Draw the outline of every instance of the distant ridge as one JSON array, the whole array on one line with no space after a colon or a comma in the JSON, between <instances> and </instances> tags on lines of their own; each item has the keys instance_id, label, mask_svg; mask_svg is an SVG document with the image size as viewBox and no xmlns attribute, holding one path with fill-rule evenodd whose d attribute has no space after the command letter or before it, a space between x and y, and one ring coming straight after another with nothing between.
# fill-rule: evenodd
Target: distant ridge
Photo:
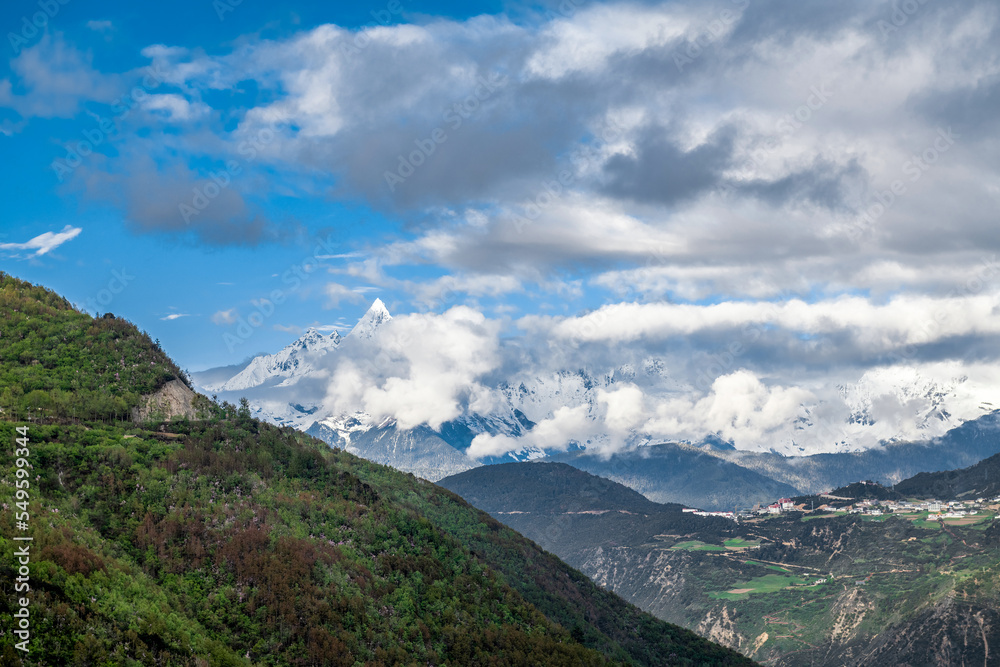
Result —
<instances>
[{"instance_id":1,"label":"distant ridge","mask_svg":"<svg viewBox=\"0 0 1000 667\"><path fill-rule=\"evenodd\" d=\"M310 328L300 337L275 354L256 356L234 375L223 381L216 379L201 386L208 391L225 392L239 392L279 380L290 383L316 369L315 362L329 352L337 350L345 339L371 341L384 324L393 319L381 299L376 299L347 336L343 336L336 330L326 336L316 328Z\"/></svg>"},{"instance_id":2,"label":"distant ridge","mask_svg":"<svg viewBox=\"0 0 1000 667\"><path fill-rule=\"evenodd\" d=\"M652 501L641 494L613 481L598 477L563 463L549 462L517 463L513 462L480 467L440 480L438 484L460 495L471 504L489 513L525 512L556 513L560 512L625 511L640 513L679 509L680 505L663 505Z\"/></svg>"},{"instance_id":3,"label":"distant ridge","mask_svg":"<svg viewBox=\"0 0 1000 667\"><path fill-rule=\"evenodd\" d=\"M895 485L894 490L904 496L918 498L934 498L943 500L974 499L979 497L992 498L1000 495L1000 454L997 454L966 468L948 471L920 473Z\"/></svg>"}]
</instances>

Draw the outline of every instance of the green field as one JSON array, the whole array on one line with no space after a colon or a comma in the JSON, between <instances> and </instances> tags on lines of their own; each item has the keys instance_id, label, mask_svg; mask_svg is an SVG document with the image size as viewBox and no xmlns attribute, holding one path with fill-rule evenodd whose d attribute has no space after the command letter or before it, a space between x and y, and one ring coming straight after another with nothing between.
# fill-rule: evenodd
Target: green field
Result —
<instances>
[{"instance_id":1,"label":"green field","mask_svg":"<svg viewBox=\"0 0 1000 667\"><path fill-rule=\"evenodd\" d=\"M752 541L737 537L735 538L726 539L723 543L724 546L729 549L740 549L757 547L761 544L760 540Z\"/></svg>"},{"instance_id":2,"label":"green field","mask_svg":"<svg viewBox=\"0 0 1000 667\"><path fill-rule=\"evenodd\" d=\"M914 526L925 529L936 530L941 530L941 522L936 520L927 520L928 513L925 512L918 516L922 518L917 518L912 520Z\"/></svg>"},{"instance_id":3,"label":"green field","mask_svg":"<svg viewBox=\"0 0 1000 667\"><path fill-rule=\"evenodd\" d=\"M741 600L747 599L751 594L772 593L796 585L808 584L811 580L795 576L772 574L767 574L749 581L736 584L726 592L709 592L709 597L718 599ZM742 591L737 593L731 591Z\"/></svg>"},{"instance_id":4,"label":"green field","mask_svg":"<svg viewBox=\"0 0 1000 667\"><path fill-rule=\"evenodd\" d=\"M669 548L673 550L704 551L726 551L725 547L717 545L712 545L696 540L691 540L678 543Z\"/></svg>"},{"instance_id":5,"label":"green field","mask_svg":"<svg viewBox=\"0 0 1000 667\"><path fill-rule=\"evenodd\" d=\"M743 561L745 565L746 564L751 565L755 565L785 573L790 573L791 571L783 567L776 565L763 563L751 560Z\"/></svg>"}]
</instances>

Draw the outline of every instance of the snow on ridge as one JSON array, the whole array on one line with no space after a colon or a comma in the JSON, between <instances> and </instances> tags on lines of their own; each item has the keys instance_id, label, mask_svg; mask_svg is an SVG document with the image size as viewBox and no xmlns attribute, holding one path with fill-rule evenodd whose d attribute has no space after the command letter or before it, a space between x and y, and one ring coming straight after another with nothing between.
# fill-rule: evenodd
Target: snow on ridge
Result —
<instances>
[{"instance_id":1,"label":"snow on ridge","mask_svg":"<svg viewBox=\"0 0 1000 667\"><path fill-rule=\"evenodd\" d=\"M312 369L307 356L319 356L337 348L343 339L336 330L327 337L311 327L306 333L274 355L263 355L253 358L248 366L227 381L215 388L220 391L239 391L258 386L273 378L290 376L294 374L303 374Z\"/></svg>"},{"instance_id":2,"label":"snow on ridge","mask_svg":"<svg viewBox=\"0 0 1000 667\"><path fill-rule=\"evenodd\" d=\"M327 336L315 328L309 328L303 335L275 354L257 356L241 371L224 382L204 387L211 391L241 391L257 387L273 379L284 378L279 386L290 386L315 369L312 361L338 348L344 339L336 330ZM381 326L392 319L384 303L377 298L348 335L351 339L370 340L374 338Z\"/></svg>"},{"instance_id":3,"label":"snow on ridge","mask_svg":"<svg viewBox=\"0 0 1000 667\"><path fill-rule=\"evenodd\" d=\"M387 322L393 319L381 299L376 298L369 309L362 317L348 335L353 339L370 340L375 336L379 328Z\"/></svg>"}]
</instances>

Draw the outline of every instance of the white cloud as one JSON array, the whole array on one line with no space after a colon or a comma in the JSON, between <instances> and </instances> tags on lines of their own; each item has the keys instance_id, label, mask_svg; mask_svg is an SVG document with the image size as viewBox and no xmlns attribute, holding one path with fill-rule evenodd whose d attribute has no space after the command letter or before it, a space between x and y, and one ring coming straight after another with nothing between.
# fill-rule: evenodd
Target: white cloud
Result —
<instances>
[{"instance_id":1,"label":"white cloud","mask_svg":"<svg viewBox=\"0 0 1000 667\"><path fill-rule=\"evenodd\" d=\"M395 418L400 427L406 429L425 424L434 428L462 414L464 405L479 388L478 379L498 364L498 325L470 308L457 306L440 315L419 314L396 317L380 329L375 350L363 341L346 340L343 348L333 361L337 364L331 371L326 404L334 414L364 410L378 420L388 417ZM360 346L352 354L351 345Z\"/></svg>"},{"instance_id":2,"label":"white cloud","mask_svg":"<svg viewBox=\"0 0 1000 667\"><path fill-rule=\"evenodd\" d=\"M677 6L666 7L618 6L598 5L576 13L570 18L555 20L539 34L539 48L528 61L526 69L532 75L556 80L571 73L594 72L607 66L609 58L617 53L637 52L665 45L679 38L689 27L690 19L680 13Z\"/></svg>"},{"instance_id":3,"label":"white cloud","mask_svg":"<svg viewBox=\"0 0 1000 667\"><path fill-rule=\"evenodd\" d=\"M164 114L169 121L187 121L196 119L207 115L210 111L208 106L200 102L191 102L180 95L171 93L163 94L149 95L143 98L142 105L145 110Z\"/></svg>"},{"instance_id":4,"label":"white cloud","mask_svg":"<svg viewBox=\"0 0 1000 667\"><path fill-rule=\"evenodd\" d=\"M22 243L0 243L0 249L9 250L21 250L36 251L26 257L37 257L48 253L63 244L75 238L82 232L82 228L66 225L61 232L46 232Z\"/></svg>"},{"instance_id":5,"label":"white cloud","mask_svg":"<svg viewBox=\"0 0 1000 667\"><path fill-rule=\"evenodd\" d=\"M497 456L526 447L538 447L553 451L565 451L571 442L586 442L598 427L588 416L586 406L569 407L563 406L556 409L551 417L536 424L528 434L521 438L515 438L505 435L478 434L472 441L467 453L472 459L479 459L489 456Z\"/></svg>"},{"instance_id":6,"label":"white cloud","mask_svg":"<svg viewBox=\"0 0 1000 667\"><path fill-rule=\"evenodd\" d=\"M331 282L324 285L323 292L327 299L327 305L332 308L336 308L344 301L356 303L365 301L364 293L371 291L369 288L350 288L338 283Z\"/></svg>"},{"instance_id":7,"label":"white cloud","mask_svg":"<svg viewBox=\"0 0 1000 667\"><path fill-rule=\"evenodd\" d=\"M650 416L647 410L647 400L641 388L631 384L626 384L611 390L597 389L594 405L562 405L552 410L549 416L537 422L533 428L523 436L516 438L505 435L480 434L475 437L468 452L470 457L478 459L488 456L497 456L524 448L540 449L550 451L565 451L571 443L585 444L589 450L598 454L608 454L623 448L645 424Z\"/></svg>"},{"instance_id":8,"label":"white cloud","mask_svg":"<svg viewBox=\"0 0 1000 667\"><path fill-rule=\"evenodd\" d=\"M499 274L497 275L448 275L428 282L407 282L406 287L419 303L435 306L449 303L459 298L460 294L474 297L485 296L495 297L521 291L522 287L521 281L514 276Z\"/></svg>"},{"instance_id":9,"label":"white cloud","mask_svg":"<svg viewBox=\"0 0 1000 667\"><path fill-rule=\"evenodd\" d=\"M66 42L60 33L53 35L45 34L37 44L22 51L20 55L11 61L11 70L17 77L18 84L26 90L23 94L14 94L10 80L0 80L0 108L11 108L24 118L37 117L47 118L72 116L79 111L82 102L87 101L107 102L115 98L119 88L118 77L114 75L105 75L92 68L90 56L78 50Z\"/></svg>"},{"instance_id":10,"label":"white cloud","mask_svg":"<svg viewBox=\"0 0 1000 667\"><path fill-rule=\"evenodd\" d=\"M716 379L708 395L696 401L689 398L667 400L658 405L655 416L644 427L649 432L676 438L700 439L708 434L716 434L734 443L738 449L768 449L768 443L772 442L776 431L787 431L793 428L797 419L806 415L804 406L814 403L816 398L810 391L795 387L768 387L754 374L744 369Z\"/></svg>"},{"instance_id":11,"label":"white cloud","mask_svg":"<svg viewBox=\"0 0 1000 667\"><path fill-rule=\"evenodd\" d=\"M227 326L235 323L239 316L236 308L226 310L220 310L212 315L211 320L214 324L221 326Z\"/></svg>"},{"instance_id":12,"label":"white cloud","mask_svg":"<svg viewBox=\"0 0 1000 667\"><path fill-rule=\"evenodd\" d=\"M186 317L190 317L192 315L185 313L172 313L160 318L161 320L166 321L171 321L182 318Z\"/></svg>"},{"instance_id":13,"label":"white cloud","mask_svg":"<svg viewBox=\"0 0 1000 667\"><path fill-rule=\"evenodd\" d=\"M845 296L811 303L796 299L776 303L764 302L725 302L709 305L657 303L622 303L605 306L591 313L579 317L555 318L532 315L521 319L521 326L532 331L550 330L555 338L583 342L634 342L641 339L660 340L714 330L738 330L753 326L759 336L763 326L774 326L809 336L846 333L872 351L884 350L903 345L923 344L955 336L1000 334L1000 292L992 290L988 293L937 298L903 295L881 305L862 297Z\"/></svg>"}]
</instances>

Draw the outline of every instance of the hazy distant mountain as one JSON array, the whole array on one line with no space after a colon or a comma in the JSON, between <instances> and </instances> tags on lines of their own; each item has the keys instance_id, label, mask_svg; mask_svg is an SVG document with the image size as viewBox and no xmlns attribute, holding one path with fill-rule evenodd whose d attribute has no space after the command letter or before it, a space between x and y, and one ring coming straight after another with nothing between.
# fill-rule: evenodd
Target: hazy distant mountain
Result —
<instances>
[{"instance_id":1,"label":"hazy distant mountain","mask_svg":"<svg viewBox=\"0 0 1000 667\"><path fill-rule=\"evenodd\" d=\"M194 380L203 388L209 391L226 392L236 392L256 387L275 379L282 379L289 384L317 369L315 361L339 347L343 339L337 330L326 336L314 328L310 328L298 339L273 355L261 355L254 358L238 372L223 381L209 380L218 376L218 368L194 374ZM355 339L371 340L382 325L392 319L381 299L376 299L366 313L348 335Z\"/></svg>"},{"instance_id":2,"label":"hazy distant mountain","mask_svg":"<svg viewBox=\"0 0 1000 667\"><path fill-rule=\"evenodd\" d=\"M849 417L825 447L835 452L807 456L794 438L762 441L758 451L741 450L711 433L699 441L662 444L663 440L635 430L613 436L596 428L609 393L634 384L675 392L682 391L663 364L651 359L600 373L579 369L493 379L490 399L478 411L468 410L433 429L426 426L402 430L393 418L374 420L364 410L334 411L326 403L331 387L329 368L346 353L350 361L378 363L383 351L380 334L393 318L378 298L346 336L322 334L314 328L276 354L256 357L229 377L217 369L193 376L202 387L234 403L244 396L250 400L256 416L276 424L292 426L366 458L434 480L483 464L544 459L559 461L617 480L657 501L686 503L719 510L751 505L787 495L822 492L864 478L890 485L919 472L964 467L1000 451L995 425L989 416L946 430L957 421L946 409L964 378L942 385L905 368L869 370L857 383L838 387ZM544 448L528 437L537 426L569 408L596 427L583 436L561 435L550 427ZM502 436L515 447L509 452L472 460L465 453L479 435ZM926 442L902 443L888 407L893 405L915 433L927 433ZM803 406L803 415L789 432L804 434L817 427L815 410ZM861 450L850 434L858 430L882 443ZM620 450L609 458L587 452Z\"/></svg>"},{"instance_id":3,"label":"hazy distant mountain","mask_svg":"<svg viewBox=\"0 0 1000 667\"><path fill-rule=\"evenodd\" d=\"M934 498L944 500L987 498L993 498L1000 495L1000 454L996 454L972 466L957 470L920 473L899 483L894 487L895 491L907 497L924 498Z\"/></svg>"},{"instance_id":4,"label":"hazy distant mountain","mask_svg":"<svg viewBox=\"0 0 1000 667\"><path fill-rule=\"evenodd\" d=\"M922 472L954 469L971 465L1000 452L1000 413L991 413L950 430L943 436L925 442L889 444L861 452L788 457L772 453L748 452L711 442L700 447L674 443L633 448L606 458L589 454L585 451L554 454L543 460L562 461L584 470L619 482L658 502L681 502L712 509L731 509L735 504L744 507L786 496L821 493L862 480L872 480L889 487Z\"/></svg>"},{"instance_id":5,"label":"hazy distant mountain","mask_svg":"<svg viewBox=\"0 0 1000 667\"><path fill-rule=\"evenodd\" d=\"M581 563L596 549L632 544L646 544L653 535L699 533L707 531L713 535L730 535L734 523L726 518L697 516L683 511L685 505L670 503L657 503L619 483L583 471L563 463L541 462L524 462L484 466L442 479L438 484L460 495L472 505L488 513L569 562Z\"/></svg>"},{"instance_id":6,"label":"hazy distant mountain","mask_svg":"<svg viewBox=\"0 0 1000 667\"><path fill-rule=\"evenodd\" d=\"M308 434L363 458L408 472L431 481L481 465L441 438L438 433L427 427L404 430L397 429L393 422L375 424L363 420L368 416L360 413L336 422L341 427L336 429L327 425L334 420L316 422L306 430Z\"/></svg>"},{"instance_id":7,"label":"hazy distant mountain","mask_svg":"<svg viewBox=\"0 0 1000 667\"><path fill-rule=\"evenodd\" d=\"M732 510L735 506L746 507L769 502L781 497L797 495L797 488L722 459L704 450L687 445L673 444L660 444L640 447L604 457L581 451L554 454L543 460L563 462L585 471L620 483L659 503L679 503L711 510Z\"/></svg>"},{"instance_id":8,"label":"hazy distant mountain","mask_svg":"<svg viewBox=\"0 0 1000 667\"><path fill-rule=\"evenodd\" d=\"M314 369L310 361L336 349L342 340L340 334L335 331L328 336L323 335L314 328L310 328L298 339L274 355L265 355L256 357L238 373L224 382L215 386L205 386L206 389L223 392L243 390L258 386L275 379L290 379L297 375L303 375Z\"/></svg>"},{"instance_id":9,"label":"hazy distant mountain","mask_svg":"<svg viewBox=\"0 0 1000 667\"><path fill-rule=\"evenodd\" d=\"M527 513L595 512L620 511L643 513L667 511L680 511L680 505L662 505L623 485L588 473L566 464L550 462L532 462L528 463L507 463L481 467L442 479L438 484L460 495L472 505L492 514Z\"/></svg>"},{"instance_id":10,"label":"hazy distant mountain","mask_svg":"<svg viewBox=\"0 0 1000 667\"><path fill-rule=\"evenodd\" d=\"M968 466L1000 452L1000 412L992 412L951 429L941 437L914 443L895 443L856 453L821 454L799 457L786 457L775 454L748 452L731 449L705 449L710 455L795 487L804 493L819 493L863 479L872 480L890 486L921 472L948 470Z\"/></svg>"},{"instance_id":11,"label":"hazy distant mountain","mask_svg":"<svg viewBox=\"0 0 1000 667\"><path fill-rule=\"evenodd\" d=\"M328 417L343 418L343 415L328 415L321 412L321 404L325 396L326 382L322 379L323 359L328 354L338 352L345 340L371 342L381 327L392 319L383 302L377 298L351 331L345 337L334 331L326 336L315 328L310 328L300 337L273 355L259 355L238 369L232 366L212 369L192 374L192 379L199 388L235 403L244 396L250 400L256 417L280 425L289 425L306 431L313 423ZM231 374L225 373L226 369L234 369ZM297 386L301 382L309 388Z\"/></svg>"}]
</instances>

